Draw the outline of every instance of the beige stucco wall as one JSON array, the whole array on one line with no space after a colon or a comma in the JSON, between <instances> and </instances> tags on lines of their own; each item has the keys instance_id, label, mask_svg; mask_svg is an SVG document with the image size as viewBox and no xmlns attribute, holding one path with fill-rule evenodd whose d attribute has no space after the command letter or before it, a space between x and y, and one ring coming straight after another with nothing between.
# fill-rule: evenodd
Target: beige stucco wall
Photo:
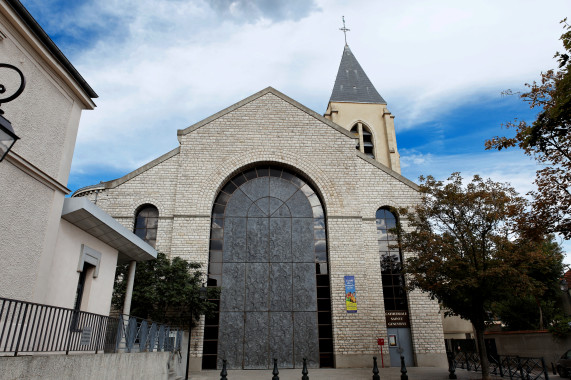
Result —
<instances>
[{"instance_id":1,"label":"beige stucco wall","mask_svg":"<svg viewBox=\"0 0 571 380\"><path fill-rule=\"evenodd\" d=\"M371 356L378 355L377 337L387 339L375 218L375 211L382 206L404 207L414 205L420 199L414 184L355 150L355 141L344 132L270 92L253 100L233 106L233 111L213 117L205 125L191 127L179 136L180 153L166 156L163 162L139 169L126 179L115 181L116 186L97 193L97 205L128 227L132 227L136 208L144 203L152 203L158 207L160 215L157 248L172 256L179 256L208 265L210 220L213 202L221 186L239 170L256 163L271 162L288 166L305 175L321 195L326 213L327 220L335 360L338 367L355 367L369 365ZM446 362L441 320L438 304L420 291L410 294L411 329L417 365L432 366L445 366ZM358 296L358 314L348 314L344 308L344 275L355 275ZM202 356L202 331L199 327L193 333L194 344L191 354L195 359ZM93 192L87 196L95 200ZM193 360L198 366L201 360Z\"/></svg>"},{"instance_id":2,"label":"beige stucco wall","mask_svg":"<svg viewBox=\"0 0 571 380\"><path fill-rule=\"evenodd\" d=\"M29 301L44 302L47 296L47 283L51 274L45 268L50 268L55 248L64 196L68 191L65 186L68 179L81 111L85 109L92 109L94 105L90 98L79 89L78 85L23 23L4 0L0 0L0 61L17 66L24 74L27 84L23 93L14 101L1 105L6 117L12 124L16 134L20 137L8 155L0 164L0 208L2 212L0 219L0 255L3 265L0 271L0 296L16 298ZM19 84L19 78L15 72L0 68L2 80L7 89L5 95L13 94Z\"/></svg>"},{"instance_id":3,"label":"beige stucco wall","mask_svg":"<svg viewBox=\"0 0 571 380\"><path fill-rule=\"evenodd\" d=\"M373 137L374 155L376 160L400 174L400 157L398 153L396 139L394 121L394 117L388 110L386 105L382 104L349 103L347 102L334 102L329 104L325 115L329 119L346 129L349 130L356 124L360 122L372 133Z\"/></svg>"},{"instance_id":4,"label":"beige stucco wall","mask_svg":"<svg viewBox=\"0 0 571 380\"><path fill-rule=\"evenodd\" d=\"M27 82L25 90L16 100L2 105L6 118L11 121L16 134L21 138L13 147L13 151L21 156L48 175L65 185L68 179L81 111L92 106L85 103L87 99L80 99L65 83L58 72L51 67L52 62L46 62L46 57L41 56L34 47L20 31L21 23L14 25L17 20L9 17L8 9L2 0L0 4L0 28L7 38L0 40L0 55L2 62L11 64L19 68L23 73ZM17 75L7 69L2 69L2 74L6 79L5 83L8 93L18 85Z\"/></svg>"},{"instance_id":5,"label":"beige stucco wall","mask_svg":"<svg viewBox=\"0 0 571 380\"><path fill-rule=\"evenodd\" d=\"M26 174L6 161L1 161L0 166L0 195L0 207L2 211L0 219L0 250L0 296L25 300L39 300L34 298L37 277L39 272L46 236L51 235L55 236L58 227L63 197Z\"/></svg>"},{"instance_id":6,"label":"beige stucco wall","mask_svg":"<svg viewBox=\"0 0 571 380\"><path fill-rule=\"evenodd\" d=\"M56 248L50 268L50 275L47 285L46 297L43 303L68 308L73 308L79 275L78 266L81 254L82 244L102 254L97 277L90 276L86 280L86 288L83 295L81 310L98 314L109 315L114 278L117 261L118 251L70 223L61 218L57 239Z\"/></svg>"}]
</instances>

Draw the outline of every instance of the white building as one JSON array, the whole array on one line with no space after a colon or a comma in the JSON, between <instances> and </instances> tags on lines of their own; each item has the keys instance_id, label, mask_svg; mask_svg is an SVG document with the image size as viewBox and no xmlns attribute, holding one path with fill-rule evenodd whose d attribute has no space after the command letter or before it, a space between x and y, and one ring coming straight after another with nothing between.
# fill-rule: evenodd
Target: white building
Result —
<instances>
[{"instance_id":1,"label":"white building","mask_svg":"<svg viewBox=\"0 0 571 380\"><path fill-rule=\"evenodd\" d=\"M0 63L11 64L23 72L27 83L24 92L14 101L0 105L19 138L0 166L0 297L82 310L108 315L110 307L115 269L118 262L154 259L156 251L92 203L82 199L64 199L71 192L66 188L81 114L82 110L92 110L95 106L93 99L98 96L18 0L0 0ZM18 88L20 82L16 72L7 68L0 68L0 83L6 87L5 95L0 94L0 99L6 98Z\"/></svg>"}]
</instances>

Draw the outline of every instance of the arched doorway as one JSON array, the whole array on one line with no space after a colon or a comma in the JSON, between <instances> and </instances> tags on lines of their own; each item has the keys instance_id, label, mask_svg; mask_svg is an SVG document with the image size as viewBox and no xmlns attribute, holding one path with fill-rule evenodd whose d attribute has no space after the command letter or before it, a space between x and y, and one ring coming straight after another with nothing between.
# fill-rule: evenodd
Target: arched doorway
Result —
<instances>
[{"instance_id":1,"label":"arched doorway","mask_svg":"<svg viewBox=\"0 0 571 380\"><path fill-rule=\"evenodd\" d=\"M228 369L268 369L273 365L273 358L277 358L279 368L300 368L305 357L311 367L332 366L332 330L325 219L322 203L313 188L299 175L282 167L267 164L244 170L226 183L218 195L213 205L208 285L222 287L218 314L206 320L203 356L203 368L220 368L222 359L228 360Z\"/></svg>"}]
</instances>

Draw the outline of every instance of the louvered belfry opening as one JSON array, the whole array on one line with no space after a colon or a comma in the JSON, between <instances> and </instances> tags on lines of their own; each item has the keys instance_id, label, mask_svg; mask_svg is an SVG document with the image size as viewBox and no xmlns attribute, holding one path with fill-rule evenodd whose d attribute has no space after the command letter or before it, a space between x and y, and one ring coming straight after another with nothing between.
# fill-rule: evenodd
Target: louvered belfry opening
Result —
<instances>
[{"instance_id":1,"label":"louvered belfry opening","mask_svg":"<svg viewBox=\"0 0 571 380\"><path fill-rule=\"evenodd\" d=\"M307 357L309 367L333 367L333 349L330 292L325 218L322 203L314 189L303 177L288 169L276 165L264 164L242 171L225 184L216 199L213 207L208 276L208 285L222 287L218 312L212 317L206 319L203 356L203 369L221 368L222 360L226 358L229 369L268 369L273 367L273 358L277 358L279 368L302 368L302 358Z\"/></svg>"}]
</instances>

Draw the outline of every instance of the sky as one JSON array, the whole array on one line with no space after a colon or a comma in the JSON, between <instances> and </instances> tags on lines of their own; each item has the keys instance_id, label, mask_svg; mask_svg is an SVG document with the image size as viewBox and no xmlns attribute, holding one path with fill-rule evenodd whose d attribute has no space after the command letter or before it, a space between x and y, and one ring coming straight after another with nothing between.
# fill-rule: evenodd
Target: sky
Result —
<instances>
[{"instance_id":1,"label":"sky","mask_svg":"<svg viewBox=\"0 0 571 380\"><path fill-rule=\"evenodd\" d=\"M377 1L358 0L20 0L99 95L96 110L83 112L68 187L73 191L84 186L118 178L178 146L177 132L269 86L273 87L320 114L324 113L332 90L344 46L341 17L345 15L348 45L395 117L395 125L403 175L417 183L420 175L430 175L443 180L458 170L466 179L476 174L501 182L510 182L522 195L534 189L533 181L538 164L517 150L485 151L484 140L509 133L501 125L515 119L532 121L537 113L517 97L501 95L504 90L525 91L525 84L539 79L541 72L556 67L553 54L562 48L559 38L563 30L559 21L571 14L571 0L482 0L478 1L438 0ZM560 241L567 253L566 262L571 263L571 242Z\"/></svg>"}]
</instances>

